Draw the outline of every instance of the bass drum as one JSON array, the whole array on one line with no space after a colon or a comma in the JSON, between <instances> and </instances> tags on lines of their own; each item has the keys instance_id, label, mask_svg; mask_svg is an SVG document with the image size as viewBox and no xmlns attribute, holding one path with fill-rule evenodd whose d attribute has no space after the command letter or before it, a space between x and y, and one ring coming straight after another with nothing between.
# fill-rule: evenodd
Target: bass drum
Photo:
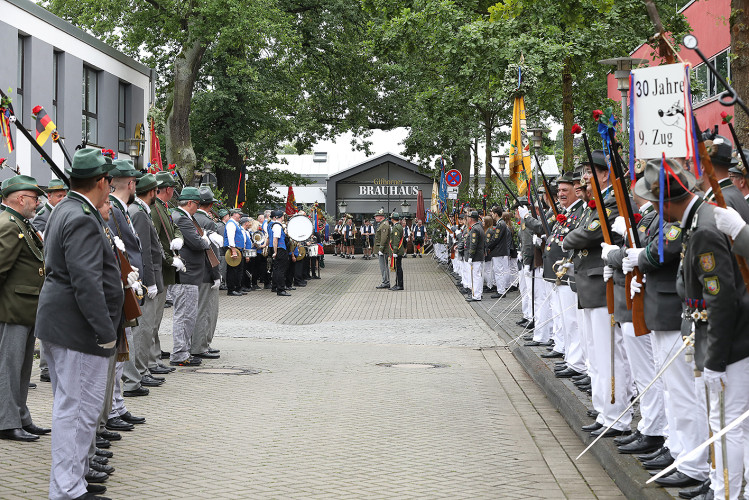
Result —
<instances>
[{"instance_id":1,"label":"bass drum","mask_svg":"<svg viewBox=\"0 0 749 500\"><path fill-rule=\"evenodd\" d=\"M300 242L307 240L313 234L313 224L311 220L304 215L294 215L288 220L287 227L287 233L291 239Z\"/></svg>"}]
</instances>

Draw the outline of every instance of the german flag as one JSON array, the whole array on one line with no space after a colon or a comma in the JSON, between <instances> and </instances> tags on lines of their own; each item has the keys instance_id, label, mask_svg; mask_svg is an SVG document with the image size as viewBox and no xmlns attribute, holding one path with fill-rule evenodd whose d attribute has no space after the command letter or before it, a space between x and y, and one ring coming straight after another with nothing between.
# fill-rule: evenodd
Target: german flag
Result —
<instances>
[{"instance_id":1,"label":"german flag","mask_svg":"<svg viewBox=\"0 0 749 500\"><path fill-rule=\"evenodd\" d=\"M36 142L42 147L51 134L56 128L55 124L53 122L42 106L37 106L33 108L32 113L36 120Z\"/></svg>"}]
</instances>

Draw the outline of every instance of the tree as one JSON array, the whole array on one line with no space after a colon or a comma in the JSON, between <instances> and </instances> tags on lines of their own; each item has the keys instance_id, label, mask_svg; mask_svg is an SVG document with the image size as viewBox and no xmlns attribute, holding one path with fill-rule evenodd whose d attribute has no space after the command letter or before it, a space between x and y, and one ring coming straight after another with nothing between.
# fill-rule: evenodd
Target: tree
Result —
<instances>
[{"instance_id":1,"label":"tree","mask_svg":"<svg viewBox=\"0 0 749 500\"><path fill-rule=\"evenodd\" d=\"M731 34L731 51L733 58L730 63L732 79L731 83L740 98L745 102L749 102L749 0L731 0L730 28ZM742 111L736 108L735 113L735 128L738 136L743 145L749 144L749 117Z\"/></svg>"}]
</instances>

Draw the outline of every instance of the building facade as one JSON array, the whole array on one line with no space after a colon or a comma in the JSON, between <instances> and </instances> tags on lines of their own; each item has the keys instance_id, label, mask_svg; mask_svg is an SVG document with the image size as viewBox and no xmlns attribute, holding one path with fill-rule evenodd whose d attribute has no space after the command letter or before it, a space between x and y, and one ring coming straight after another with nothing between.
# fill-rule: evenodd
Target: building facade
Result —
<instances>
[{"instance_id":1,"label":"building facade","mask_svg":"<svg viewBox=\"0 0 749 500\"><path fill-rule=\"evenodd\" d=\"M142 167L145 159L140 157L149 149L148 135L143 127L148 110L155 100L154 71L28 0L0 0L0 88L10 95L16 113L34 138L35 123L31 115L34 107L41 104L52 119L70 154L81 144L115 150L120 158L131 158L130 147L138 129L142 139L137 156L132 159ZM8 165L34 177L45 186L52 174L30 143L11 125L16 150L9 155L4 143L0 140L0 157L6 157ZM61 170L66 166L62 150L50 139L43 147ZM0 174L0 181L14 174L5 168Z\"/></svg>"}]
</instances>

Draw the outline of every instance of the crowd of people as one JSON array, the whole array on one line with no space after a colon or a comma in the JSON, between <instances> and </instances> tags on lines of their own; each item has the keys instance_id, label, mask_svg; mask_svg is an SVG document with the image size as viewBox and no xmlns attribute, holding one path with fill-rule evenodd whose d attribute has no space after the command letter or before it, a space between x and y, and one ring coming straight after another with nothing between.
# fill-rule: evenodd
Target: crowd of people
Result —
<instances>
[{"instance_id":1,"label":"crowd of people","mask_svg":"<svg viewBox=\"0 0 749 500\"><path fill-rule=\"evenodd\" d=\"M382 221L387 218L383 208L374 217L376 224L372 224L370 219L365 219L358 229L351 216L338 220L333 230L334 255L338 255L342 258L354 259L357 233L361 239L362 258L366 260L373 260L375 251L386 253L381 247L378 251L375 245L376 231ZM399 224L403 229L403 236L404 256L410 254L412 258L423 257L429 237L422 219L417 218L413 224L409 226L406 216L401 218L398 213L394 212L395 218L391 218L390 224ZM378 215L382 215L382 219L377 219Z\"/></svg>"},{"instance_id":2,"label":"crowd of people","mask_svg":"<svg viewBox=\"0 0 749 500\"><path fill-rule=\"evenodd\" d=\"M4 389L0 404L0 439L29 442L51 433L52 462L49 489L50 499L104 498L106 479L113 473L111 443L147 420L128 411L126 398L148 396L152 388L162 386L177 367L199 367L203 361L220 358L220 351L212 346L219 310L219 290L226 287L229 296L241 296L262 286L284 296L310 279L319 279L323 252L316 253L318 233L314 230L307 241L297 242L287 237L283 211L266 211L253 220L236 209L214 211L217 201L209 187L184 186L178 194L176 181L170 172L145 174L134 169L132 161L115 159L96 148L78 149L67 172L69 184L54 178L43 190L32 176L18 175L2 181L0 215L0 384ZM27 401L37 340L40 346L40 382L51 382L53 396L52 429L35 426ZM171 304L173 347L163 352L158 335L168 298Z\"/></svg>"},{"instance_id":3,"label":"crowd of people","mask_svg":"<svg viewBox=\"0 0 749 500\"><path fill-rule=\"evenodd\" d=\"M740 498L743 480L749 479L749 418L715 442L712 455L708 448L689 454L708 438L749 409L749 336L749 295L735 254L749 256L749 172L737 159L729 139L707 132L704 138L727 209L716 206L716 194L706 176L696 180L693 165L683 159L665 158L665 182L661 177L662 161L638 162L631 202L635 224L630 234L614 195L608 157L598 150L575 173L564 173L545 195L545 211L523 201L516 204L513 223L497 207L492 210L493 225L474 211L460 215L460 224L453 226L453 274L470 302L480 300L484 282L495 287L500 298L510 282L520 286L525 346L546 346L543 358L556 358L555 377L572 379L574 385L591 397L590 424L582 428L593 436L611 437L621 454L636 454L645 469L657 473L681 458L679 465L655 481L662 486L679 487L681 498ZM486 264L505 237L510 249L509 269ZM638 393L641 418L632 430L633 411L628 407ZM519 252L513 257L512 231L519 226ZM597 179L603 207L597 207L594 189ZM607 287L613 288L613 311L608 310ZM627 304L642 299L642 312ZM604 242L604 233L610 230L611 240ZM640 245L633 245L635 231Z\"/></svg>"}]
</instances>

